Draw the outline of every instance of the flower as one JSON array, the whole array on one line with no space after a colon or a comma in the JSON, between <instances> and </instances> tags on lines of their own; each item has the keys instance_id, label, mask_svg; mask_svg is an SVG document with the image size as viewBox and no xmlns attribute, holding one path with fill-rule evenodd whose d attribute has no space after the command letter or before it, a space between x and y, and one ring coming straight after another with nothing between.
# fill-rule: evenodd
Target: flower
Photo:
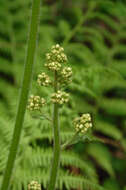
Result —
<instances>
[{"instance_id":1,"label":"flower","mask_svg":"<svg viewBox=\"0 0 126 190\"><path fill-rule=\"evenodd\" d=\"M75 118L73 122L75 127L75 130L78 132L80 132L84 134L88 129L92 127L91 117L89 113L85 114L84 114L80 117Z\"/></svg>"},{"instance_id":2,"label":"flower","mask_svg":"<svg viewBox=\"0 0 126 190\"><path fill-rule=\"evenodd\" d=\"M28 185L28 190L41 190L41 185L36 181L31 181Z\"/></svg>"},{"instance_id":3,"label":"flower","mask_svg":"<svg viewBox=\"0 0 126 190\"><path fill-rule=\"evenodd\" d=\"M49 70L58 71L61 69L61 64L58 62L49 62L51 63L46 63L45 66L48 67Z\"/></svg>"},{"instance_id":4,"label":"flower","mask_svg":"<svg viewBox=\"0 0 126 190\"><path fill-rule=\"evenodd\" d=\"M61 104L61 105L68 102L69 100L69 94L65 92L59 91L56 92L58 93L53 93L51 97L52 102L55 103Z\"/></svg>"},{"instance_id":5,"label":"flower","mask_svg":"<svg viewBox=\"0 0 126 190\"><path fill-rule=\"evenodd\" d=\"M43 72L42 73L38 75L37 83L41 86L49 86L51 83L50 77L46 74Z\"/></svg>"},{"instance_id":6,"label":"flower","mask_svg":"<svg viewBox=\"0 0 126 190\"><path fill-rule=\"evenodd\" d=\"M46 55L46 59L47 61L45 65L49 70L57 71L61 70L62 64L62 63L66 63L67 61L67 56L65 55L63 47L62 47L58 44L54 45L53 45L49 54L48 52Z\"/></svg>"},{"instance_id":7,"label":"flower","mask_svg":"<svg viewBox=\"0 0 126 190\"><path fill-rule=\"evenodd\" d=\"M31 95L28 101L28 105L27 108L31 111L36 110L40 110L42 106L43 107L44 106L46 102L44 98L42 98L39 96L37 96Z\"/></svg>"},{"instance_id":8,"label":"flower","mask_svg":"<svg viewBox=\"0 0 126 190\"><path fill-rule=\"evenodd\" d=\"M61 72L60 75L59 82L62 83L69 83L73 80L71 79L72 77L72 68L70 67L64 67Z\"/></svg>"}]
</instances>

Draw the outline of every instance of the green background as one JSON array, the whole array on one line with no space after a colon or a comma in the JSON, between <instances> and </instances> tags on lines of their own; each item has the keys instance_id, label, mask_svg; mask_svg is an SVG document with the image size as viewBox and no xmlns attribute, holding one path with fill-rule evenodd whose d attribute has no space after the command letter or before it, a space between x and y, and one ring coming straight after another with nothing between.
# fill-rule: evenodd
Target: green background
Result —
<instances>
[{"instance_id":1,"label":"green background","mask_svg":"<svg viewBox=\"0 0 126 190\"><path fill-rule=\"evenodd\" d=\"M93 125L93 134L102 140L102 142L81 142L64 152L61 161L61 178L57 184L58 189L73 189L98 190L98 187L90 186L90 182L99 184L109 190L126 190L126 157L125 153L126 149L126 2L119 0L63 0L58 1L50 0L43 0L41 6L41 13L36 61L34 67L34 73L31 93L40 95L47 97L52 89L38 87L36 82L37 74L44 70L45 55L49 50L52 45L58 43L63 46L68 57L68 64L73 68L73 83L69 85L66 91L70 93L71 99L69 105L62 108L61 129L61 138L63 142L71 137L74 132L72 121L75 116L88 112L92 115ZM9 143L11 139L17 107L18 98L23 72L30 16L31 6L31 1L27 0L0 0L0 184L2 179L8 153ZM27 183L32 179L38 179L42 184L43 189L46 189L48 180L52 152L51 148L52 144L52 131L47 121L32 119L29 113L27 113L25 119L24 129L16 162L11 183L11 189L18 190L26 189ZM46 111L50 112L49 106ZM82 183L86 187L81 187Z\"/></svg>"}]
</instances>

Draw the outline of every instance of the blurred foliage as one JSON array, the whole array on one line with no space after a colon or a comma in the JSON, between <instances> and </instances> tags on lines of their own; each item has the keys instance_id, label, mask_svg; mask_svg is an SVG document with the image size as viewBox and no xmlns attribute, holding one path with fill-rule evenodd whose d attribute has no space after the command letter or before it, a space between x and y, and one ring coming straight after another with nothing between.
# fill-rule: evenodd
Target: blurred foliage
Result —
<instances>
[{"instance_id":1,"label":"blurred foliage","mask_svg":"<svg viewBox=\"0 0 126 190\"><path fill-rule=\"evenodd\" d=\"M126 150L126 52L126 3L122 0L108 0L104 1L98 0L83 0L73 1L75 0L63 1L46 0L42 1L37 57L34 69L34 78L31 91L35 94L41 94L46 97L50 90L46 89L38 89L36 82L36 77L39 72L44 69L45 54L51 46L56 43L62 44L69 59L69 63L73 69L74 73L73 82L67 90L71 93L72 100L68 106L63 108L62 113L63 114L61 127L62 133L62 142L70 138L73 133L72 124L72 120L76 112L79 115L84 112L88 112L92 114L94 125L94 134L104 142L102 143L80 143L74 146L74 150L70 148L63 153L61 160L61 170L60 178L57 185L61 189L90 189L94 190L103 189L92 183L100 183L108 190L126 190L125 184L126 158L125 152ZM1 180L8 152L8 148L12 133L14 120L17 107L17 99L21 81L26 48L28 25L31 4L29 0L12 0L1 0L0 3L0 96L0 152L0 180ZM27 114L26 116L24 130L11 184L14 190L19 190L28 183L30 179L36 178L43 183L43 187L46 188L50 168L52 139L51 130L47 122L33 119Z\"/></svg>"}]
</instances>

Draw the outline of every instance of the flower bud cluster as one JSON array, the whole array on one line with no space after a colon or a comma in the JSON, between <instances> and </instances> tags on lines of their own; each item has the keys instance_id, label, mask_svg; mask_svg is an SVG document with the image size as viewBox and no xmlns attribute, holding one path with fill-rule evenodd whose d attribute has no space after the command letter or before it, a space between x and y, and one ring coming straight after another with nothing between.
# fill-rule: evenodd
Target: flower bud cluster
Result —
<instances>
[{"instance_id":1,"label":"flower bud cluster","mask_svg":"<svg viewBox=\"0 0 126 190\"><path fill-rule=\"evenodd\" d=\"M51 49L51 52L47 54L46 55L48 61L51 62L56 61L62 63L66 62L67 61L67 57L64 53L64 51L63 47L62 47L58 44L54 45L53 45Z\"/></svg>"},{"instance_id":2,"label":"flower bud cluster","mask_svg":"<svg viewBox=\"0 0 126 190\"><path fill-rule=\"evenodd\" d=\"M46 74L44 72L38 75L37 83L41 86L49 86L51 83L50 77Z\"/></svg>"},{"instance_id":3,"label":"flower bud cluster","mask_svg":"<svg viewBox=\"0 0 126 190\"><path fill-rule=\"evenodd\" d=\"M40 110L42 106L43 107L46 103L45 99L40 97L41 96L37 96L31 95L28 101L28 105L27 108L31 111L36 110Z\"/></svg>"},{"instance_id":4,"label":"flower bud cluster","mask_svg":"<svg viewBox=\"0 0 126 190\"><path fill-rule=\"evenodd\" d=\"M46 63L45 66L48 67L49 70L55 71L59 71L61 68L61 64L58 62L49 62L51 63Z\"/></svg>"},{"instance_id":5,"label":"flower bud cluster","mask_svg":"<svg viewBox=\"0 0 126 190\"><path fill-rule=\"evenodd\" d=\"M58 71L61 69L62 65L62 63L66 63L67 61L67 57L64 53L64 49L58 44L57 44L53 46L52 45L51 52L46 54L47 63L45 65L48 69Z\"/></svg>"},{"instance_id":6,"label":"flower bud cluster","mask_svg":"<svg viewBox=\"0 0 126 190\"><path fill-rule=\"evenodd\" d=\"M36 181L31 181L28 185L28 190L41 190L41 185Z\"/></svg>"},{"instance_id":7,"label":"flower bud cluster","mask_svg":"<svg viewBox=\"0 0 126 190\"><path fill-rule=\"evenodd\" d=\"M80 132L84 134L88 129L92 127L91 117L90 114L86 113L88 114L84 114L80 117L75 118L73 122L75 127L75 130L78 132Z\"/></svg>"},{"instance_id":8,"label":"flower bud cluster","mask_svg":"<svg viewBox=\"0 0 126 190\"><path fill-rule=\"evenodd\" d=\"M72 81L71 77L72 79L72 68L70 67L64 67L62 71L61 70L60 82L63 83L68 83Z\"/></svg>"},{"instance_id":9,"label":"flower bud cluster","mask_svg":"<svg viewBox=\"0 0 126 190\"><path fill-rule=\"evenodd\" d=\"M69 94L65 92L59 91L56 92L58 93L53 93L51 97L52 102L55 103L62 105L63 104L68 102L69 100Z\"/></svg>"}]
</instances>

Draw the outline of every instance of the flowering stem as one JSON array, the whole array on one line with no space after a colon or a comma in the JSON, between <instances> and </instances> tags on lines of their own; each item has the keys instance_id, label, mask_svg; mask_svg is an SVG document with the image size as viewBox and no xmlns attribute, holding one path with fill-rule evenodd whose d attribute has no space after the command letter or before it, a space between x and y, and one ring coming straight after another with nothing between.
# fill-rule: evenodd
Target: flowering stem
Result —
<instances>
[{"instance_id":1,"label":"flowering stem","mask_svg":"<svg viewBox=\"0 0 126 190\"><path fill-rule=\"evenodd\" d=\"M37 115L32 115L32 118L44 120L44 119L50 121L48 122L52 122L52 120L49 116L45 115L41 114L43 115L39 115L35 116Z\"/></svg>"},{"instance_id":2,"label":"flowering stem","mask_svg":"<svg viewBox=\"0 0 126 190\"><path fill-rule=\"evenodd\" d=\"M45 119L51 122L52 122L52 120L49 116L45 115L42 115L41 118Z\"/></svg>"},{"instance_id":3,"label":"flowering stem","mask_svg":"<svg viewBox=\"0 0 126 190\"><path fill-rule=\"evenodd\" d=\"M8 190L9 185L11 177L14 164L18 148L23 124L24 118L27 102L28 95L31 81L32 75L33 65L35 56L36 44L38 27L38 23L40 12L40 0L33 0L32 9L31 21L29 37L28 42L28 48L26 54L26 58L23 77L22 86L20 94L19 103L16 117L15 126L11 143L10 150L6 167L2 184L1 189L2 190Z\"/></svg>"},{"instance_id":4,"label":"flowering stem","mask_svg":"<svg viewBox=\"0 0 126 190\"><path fill-rule=\"evenodd\" d=\"M53 110L53 122L54 138L54 147L53 160L51 172L50 179L49 183L48 190L54 190L55 188L56 180L59 167L60 159L60 136L59 132L60 134L59 127L59 107L57 103L54 103ZM54 91L57 92L58 88L57 76L57 72L55 70L54 79Z\"/></svg>"},{"instance_id":5,"label":"flowering stem","mask_svg":"<svg viewBox=\"0 0 126 190\"><path fill-rule=\"evenodd\" d=\"M72 138L62 145L61 148L63 150L69 146L74 144L76 140L77 135L78 137L78 132L76 132L72 137Z\"/></svg>"}]
</instances>

